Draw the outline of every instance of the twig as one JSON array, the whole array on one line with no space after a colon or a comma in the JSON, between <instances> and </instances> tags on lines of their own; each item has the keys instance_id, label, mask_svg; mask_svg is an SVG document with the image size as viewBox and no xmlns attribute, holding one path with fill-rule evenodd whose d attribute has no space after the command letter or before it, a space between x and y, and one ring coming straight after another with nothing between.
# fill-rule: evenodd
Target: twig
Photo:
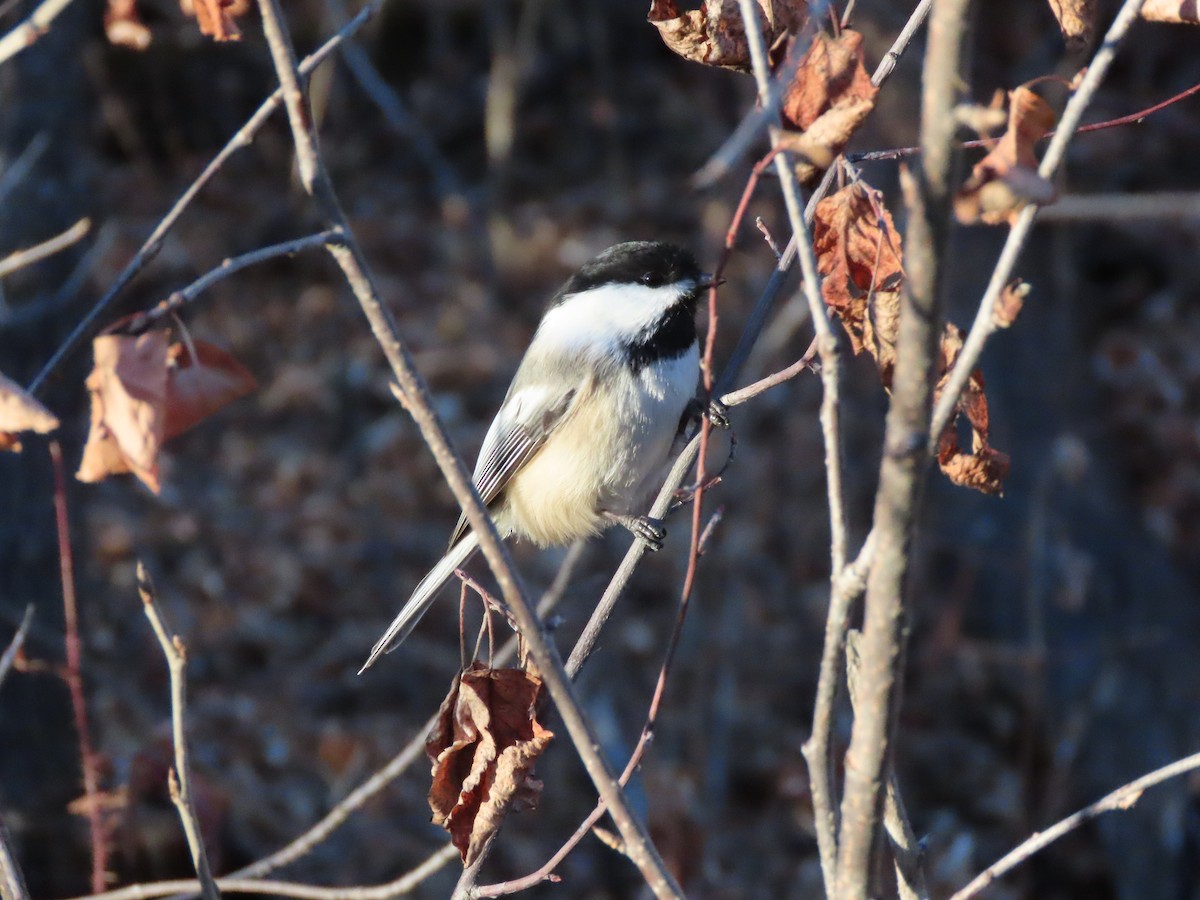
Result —
<instances>
[{"instance_id":1,"label":"twig","mask_svg":"<svg viewBox=\"0 0 1200 900\"><path fill-rule=\"evenodd\" d=\"M9 835L2 821L0 821L0 900L29 900L29 894L22 873L9 844Z\"/></svg>"},{"instance_id":2,"label":"twig","mask_svg":"<svg viewBox=\"0 0 1200 900\"><path fill-rule=\"evenodd\" d=\"M861 696L846 757L835 892L839 900L863 900L868 894L871 852L878 825L883 773L892 736L902 662L904 604L902 600L920 494L928 466L924 451L928 433L937 349L942 330L944 266L940 265L949 232L954 153L954 107L958 88L968 0L936 0L923 68L920 165L904 192L909 211L905 288L903 292L891 401L886 419L883 457L873 517L876 545L865 600Z\"/></svg>"},{"instance_id":3,"label":"twig","mask_svg":"<svg viewBox=\"0 0 1200 900\"><path fill-rule=\"evenodd\" d=\"M220 893L214 882L193 804L190 787L190 773L185 725L186 703L186 648L178 635L169 635L157 606L153 584L143 564L139 560L136 571L138 592L143 604L143 610L151 625L168 664L171 695L172 733L175 761L174 769L168 772L170 795L180 817L201 888L201 896L207 900L218 900Z\"/></svg>"},{"instance_id":4,"label":"twig","mask_svg":"<svg viewBox=\"0 0 1200 900\"><path fill-rule=\"evenodd\" d=\"M73 0L43 0L24 21L0 38L0 65L4 62L31 46L47 32L54 19L70 4Z\"/></svg>"},{"instance_id":5,"label":"twig","mask_svg":"<svg viewBox=\"0 0 1200 900\"><path fill-rule=\"evenodd\" d=\"M75 724L79 739L82 772L86 799L92 855L91 879L93 893L104 890L106 878L108 849L99 796L99 775L97 761L91 738L82 678L82 648L79 635L78 609L76 599L73 560L70 538L65 479L60 446L53 439L48 445L54 476L54 505L64 609L66 665L62 675L69 689Z\"/></svg>"},{"instance_id":6,"label":"twig","mask_svg":"<svg viewBox=\"0 0 1200 900\"><path fill-rule=\"evenodd\" d=\"M1148 220L1200 220L1200 192L1159 192L1155 193L1112 193L1068 196L1060 198L1052 205L1040 209L1038 216L1041 223L1057 223L1096 222L1109 226Z\"/></svg>"},{"instance_id":7,"label":"twig","mask_svg":"<svg viewBox=\"0 0 1200 900\"><path fill-rule=\"evenodd\" d=\"M81 240L89 232L91 225L90 219L85 217L63 232L53 237L28 248L14 252L0 260L0 279L12 273L61 251Z\"/></svg>"},{"instance_id":8,"label":"twig","mask_svg":"<svg viewBox=\"0 0 1200 900\"><path fill-rule=\"evenodd\" d=\"M349 227L319 153L316 136L299 85L295 59L277 0L259 0L265 33L287 105L302 182L323 213L329 225L341 231L344 243L329 248L365 313L404 394L408 408L480 542L480 546L498 582L504 599L519 625L532 658L599 793L606 803L635 863L657 897L680 897L681 891L653 845L644 826L630 806L603 755L593 729L579 705L556 649L547 639L492 520L431 403L426 386L416 370L409 351L379 297L361 250Z\"/></svg>"},{"instance_id":9,"label":"twig","mask_svg":"<svg viewBox=\"0 0 1200 900\"><path fill-rule=\"evenodd\" d=\"M447 845L433 854L419 866L395 881L379 885L343 887L325 887L291 882L231 877L215 879L216 888L227 894L237 893L262 894L294 898L298 900L385 900L411 892L434 873L458 856L458 850L452 845ZM72 899L74 900L139 900L198 891L202 885L195 879L179 879L134 886Z\"/></svg>"},{"instance_id":10,"label":"twig","mask_svg":"<svg viewBox=\"0 0 1200 900\"><path fill-rule=\"evenodd\" d=\"M73 329L26 388L29 393L36 395L49 377L91 332L97 320L124 288L157 254L165 237L202 189L237 150L250 146L256 134L282 103L283 91L278 89L262 103L258 109L207 165L155 227L134 256L108 288ZM338 48L342 42L359 29L377 12L384 0L371 0L342 29L301 62L298 70L300 74L306 76Z\"/></svg>"},{"instance_id":11,"label":"twig","mask_svg":"<svg viewBox=\"0 0 1200 900\"><path fill-rule=\"evenodd\" d=\"M893 854L900 900L928 900L929 896L922 867L921 850L908 820L893 767L889 761L886 774L886 788L883 820ZM852 709L857 710L861 667L861 632L855 630L847 632L846 649L847 681Z\"/></svg>"},{"instance_id":12,"label":"twig","mask_svg":"<svg viewBox=\"0 0 1200 900\"><path fill-rule=\"evenodd\" d=\"M4 202L12 190L25 179L34 166L50 145L49 135L44 131L39 133L32 139L15 159L8 165L0 176L0 203Z\"/></svg>"},{"instance_id":13,"label":"twig","mask_svg":"<svg viewBox=\"0 0 1200 900\"><path fill-rule=\"evenodd\" d=\"M949 900L966 900L977 895L994 881L1069 832L1109 811L1129 809L1136 804L1145 790L1164 781L1200 768L1200 753L1196 753L1151 772L1115 790L1096 802L1079 810L1046 830L1034 834L980 874L965 887L954 894Z\"/></svg>"},{"instance_id":14,"label":"twig","mask_svg":"<svg viewBox=\"0 0 1200 900\"><path fill-rule=\"evenodd\" d=\"M26 638L33 619L34 608L31 603L27 607L19 627L0 658L0 685L2 685L6 676L23 645Z\"/></svg>"},{"instance_id":15,"label":"twig","mask_svg":"<svg viewBox=\"0 0 1200 900\"><path fill-rule=\"evenodd\" d=\"M936 437L941 434L952 416L962 393L989 337L996 327L994 314L997 301L1008 282L1039 208L1032 204L1022 210L1010 231L980 303L979 309L957 360L938 399L932 421L930 452L935 449ZM1125 0L1089 67L1078 89L1067 102L1057 130L1048 147L1038 170L1041 177L1052 179L1064 159L1066 149L1084 112L1094 96L1115 57L1119 45L1138 16L1143 0Z\"/></svg>"},{"instance_id":16,"label":"twig","mask_svg":"<svg viewBox=\"0 0 1200 900\"><path fill-rule=\"evenodd\" d=\"M227 258L220 264L182 289L174 292L154 307L128 321L127 330L135 334L144 330L160 319L175 312L195 299L215 283L247 267L282 256L289 256L306 249L324 247L341 241L341 233L332 229L269 246L232 258Z\"/></svg>"}]
</instances>

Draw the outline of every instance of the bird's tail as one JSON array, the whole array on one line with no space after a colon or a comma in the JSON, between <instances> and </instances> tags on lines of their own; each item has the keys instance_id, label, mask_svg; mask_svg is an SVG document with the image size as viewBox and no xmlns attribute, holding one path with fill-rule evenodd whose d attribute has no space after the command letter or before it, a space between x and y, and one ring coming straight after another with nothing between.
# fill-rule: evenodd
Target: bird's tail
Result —
<instances>
[{"instance_id":1,"label":"bird's tail","mask_svg":"<svg viewBox=\"0 0 1200 900\"><path fill-rule=\"evenodd\" d=\"M441 587L452 575L455 570L462 565L478 550L479 542L474 532L470 532L454 545L423 579L374 647L359 674L375 663L379 657L397 647L409 634L431 605Z\"/></svg>"}]
</instances>

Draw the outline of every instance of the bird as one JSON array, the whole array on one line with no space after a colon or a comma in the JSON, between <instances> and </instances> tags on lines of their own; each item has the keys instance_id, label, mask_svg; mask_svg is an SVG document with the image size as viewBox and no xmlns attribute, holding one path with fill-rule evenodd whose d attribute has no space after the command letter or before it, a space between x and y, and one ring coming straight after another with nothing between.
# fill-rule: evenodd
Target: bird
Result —
<instances>
[{"instance_id":1,"label":"bird","mask_svg":"<svg viewBox=\"0 0 1200 900\"><path fill-rule=\"evenodd\" d=\"M718 280L702 272L689 250L659 240L618 243L583 264L552 297L484 439L473 474L474 484L503 538L525 538L540 547L561 546L594 536L613 525L621 525L653 549L661 548L665 533L661 522L636 512L661 480L677 438L698 411L720 427L729 427L722 406L700 401L699 351L695 314L698 297ZM373 648L359 674L401 643L429 608L443 584L478 550L479 544L464 515L459 518L444 556L424 577Z\"/></svg>"}]
</instances>

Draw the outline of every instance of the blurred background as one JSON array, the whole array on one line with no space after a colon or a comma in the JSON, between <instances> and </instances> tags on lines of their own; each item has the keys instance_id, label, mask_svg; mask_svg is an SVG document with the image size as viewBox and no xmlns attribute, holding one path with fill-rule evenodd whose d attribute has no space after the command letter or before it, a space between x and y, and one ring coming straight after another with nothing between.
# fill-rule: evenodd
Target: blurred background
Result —
<instances>
[{"instance_id":1,"label":"blurred background","mask_svg":"<svg viewBox=\"0 0 1200 900\"><path fill-rule=\"evenodd\" d=\"M105 789L111 793L115 883L184 876L192 870L164 781L170 755L167 671L134 589L135 560L151 568L169 624L188 642L194 790L218 874L279 849L393 756L436 709L460 661L452 589L401 649L361 678L355 673L378 634L443 547L458 512L414 426L389 395L386 364L338 272L321 252L261 265L221 282L183 315L192 335L227 347L256 375L261 389L168 446L159 498L128 478L68 488L84 642L84 680ZM1044 217L1017 269L1034 289L1015 327L994 337L984 357L995 445L1013 456L1005 497L985 498L931 478L912 587L913 619L895 765L936 896L944 896L1028 835L1115 787L1200 745L1200 203L1189 215ZM749 163L700 193L689 180L753 105L752 78L693 65L667 51L636 0L578 3L391 0L360 35L364 81L337 59L317 70L312 87L327 163L389 303L462 453L472 459L548 297L581 261L620 239L675 239L714 265ZM654 743L632 791L668 861L694 897L819 897L820 881L804 760L828 590L828 534L816 377L804 376L734 412L738 454L706 506L725 509L708 551ZM242 17L243 41L215 45L169 0L138 4L153 40L142 53L108 44L97 0L76 0L37 44L0 68L0 255L30 245L90 215L94 230L74 249L5 279L0 304L0 370L27 384L190 182L275 85L255 13ZM0 691L0 807L35 897L88 890L87 822L68 808L83 793L68 693L53 675L11 672ZM1055 845L990 892L995 898L1200 898L1200 779L1176 781ZM149 306L231 256L320 229L294 178L287 123L279 116L202 193L105 321ZM687 553L687 514L672 519L666 549L641 564L580 684L611 759L624 761L638 737L673 619ZM30 658L62 661L62 611L46 442L30 438L24 455L0 457L0 645L34 603ZM1078 137L1066 166L1065 195L1200 191L1200 99L1193 97L1137 124ZM444 843L425 802L428 767L421 761L281 877L332 886L395 879ZM971 96L979 101L1038 75L1075 73L1045 3L977 3ZM564 734L537 767L546 787L540 810L510 817L482 880L516 877L540 866L594 805L594 793ZM1136 25L1087 121L1135 113L1200 81L1194 29ZM854 549L868 530L886 400L869 359L847 362L844 419ZM725 359L774 262L752 221L760 215L782 244L789 229L770 178L754 200L722 291L717 363ZM590 838L531 896L626 897L638 894L636 870ZM915 41L850 150L914 144L923 39ZM589 545L559 609L559 646L569 647L630 539L617 532ZM968 326L1004 230L957 229L953 249L951 317ZM812 337L791 283L742 378L746 382L798 359ZM42 395L62 419L67 469L77 465L87 423L87 349L75 353ZM294 0L287 10L299 52L311 51L356 11L319 0ZM906 20L909 5L860 0L855 16L873 68ZM549 585L563 554L514 550L533 588ZM894 161L863 167L902 224ZM420 896L448 896L457 864L423 885ZM17 0L0 8L0 29L11 29L33 6ZM376 101L391 95L404 105L399 128Z\"/></svg>"}]
</instances>

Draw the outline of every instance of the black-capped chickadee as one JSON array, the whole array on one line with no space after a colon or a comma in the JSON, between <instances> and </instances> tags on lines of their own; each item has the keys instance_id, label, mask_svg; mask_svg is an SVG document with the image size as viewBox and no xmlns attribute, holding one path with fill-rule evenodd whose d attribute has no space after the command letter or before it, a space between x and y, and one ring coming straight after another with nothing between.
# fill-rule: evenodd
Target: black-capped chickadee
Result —
<instances>
[{"instance_id":1,"label":"black-capped chickadee","mask_svg":"<svg viewBox=\"0 0 1200 900\"><path fill-rule=\"evenodd\" d=\"M674 443L698 394L699 354L694 318L697 297L713 283L686 250L660 241L617 244L583 265L557 292L544 315L482 445L472 480L503 537L522 536L542 547L568 544L619 523L657 550L665 534L660 523L635 513L660 480ZM447 552L421 582L371 652L363 670L406 638L452 573L478 550L478 539L461 516Z\"/></svg>"}]
</instances>

